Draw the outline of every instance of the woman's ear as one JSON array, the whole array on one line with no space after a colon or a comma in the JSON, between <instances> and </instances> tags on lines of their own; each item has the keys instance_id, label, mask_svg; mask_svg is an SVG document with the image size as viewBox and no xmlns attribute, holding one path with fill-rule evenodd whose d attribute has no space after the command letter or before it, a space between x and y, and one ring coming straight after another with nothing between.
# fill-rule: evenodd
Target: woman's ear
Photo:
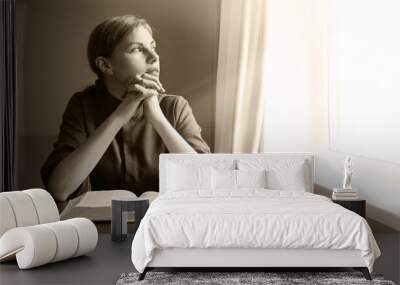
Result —
<instances>
[{"instance_id":1,"label":"woman's ear","mask_svg":"<svg viewBox=\"0 0 400 285\"><path fill-rule=\"evenodd\" d=\"M113 75L112 67L109 61L105 58L100 56L95 59L95 63L98 68L100 69L103 74L109 75Z\"/></svg>"}]
</instances>

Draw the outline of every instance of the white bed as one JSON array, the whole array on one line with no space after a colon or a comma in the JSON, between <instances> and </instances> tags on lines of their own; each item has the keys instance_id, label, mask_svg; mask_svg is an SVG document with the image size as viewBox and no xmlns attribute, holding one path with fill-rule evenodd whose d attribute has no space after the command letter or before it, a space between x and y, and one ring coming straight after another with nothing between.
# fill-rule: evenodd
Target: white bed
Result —
<instances>
[{"instance_id":1,"label":"white bed","mask_svg":"<svg viewBox=\"0 0 400 285\"><path fill-rule=\"evenodd\" d=\"M142 221L132 243L132 261L137 270L142 273L140 280L149 269L158 267L352 267L361 269L367 279L372 271L374 260L381 254L366 220L322 196L313 194L314 162L312 154L306 153L266 153L264 154L164 154L160 156L160 195L152 204Z\"/></svg>"}]
</instances>

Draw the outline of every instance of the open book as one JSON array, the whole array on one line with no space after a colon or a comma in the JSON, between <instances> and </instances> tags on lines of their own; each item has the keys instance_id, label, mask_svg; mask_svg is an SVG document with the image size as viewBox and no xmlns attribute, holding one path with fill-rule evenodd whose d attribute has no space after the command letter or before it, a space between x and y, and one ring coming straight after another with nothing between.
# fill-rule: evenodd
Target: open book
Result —
<instances>
[{"instance_id":1,"label":"open book","mask_svg":"<svg viewBox=\"0 0 400 285\"><path fill-rule=\"evenodd\" d=\"M89 219L93 221L111 221L111 202L113 197L129 197L138 198L135 194L129 191L125 190L108 190L106 191L93 191L87 192L74 199L70 200L67 205L61 213L60 216L62 220L77 217L84 217ZM147 191L142 193L139 198L149 199L150 204L156 197L157 199L159 193L154 191Z\"/></svg>"}]
</instances>

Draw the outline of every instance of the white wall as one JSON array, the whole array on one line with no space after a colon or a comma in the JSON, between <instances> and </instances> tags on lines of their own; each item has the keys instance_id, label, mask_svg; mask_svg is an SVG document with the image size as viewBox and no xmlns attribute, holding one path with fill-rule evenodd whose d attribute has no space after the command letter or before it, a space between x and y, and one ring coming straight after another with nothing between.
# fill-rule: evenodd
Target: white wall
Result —
<instances>
[{"instance_id":1,"label":"white wall","mask_svg":"<svg viewBox=\"0 0 400 285\"><path fill-rule=\"evenodd\" d=\"M266 103L264 145L264 151L313 151L316 156L316 179L317 189L321 189L321 193L330 194L322 190L340 186L342 178L344 158L347 154L332 150L329 143L329 117L328 58L326 20L326 0L306 0L302 1L290 0L268 0L269 13L267 39L267 56L269 60L266 64L269 71L266 76L269 86L266 91ZM367 216L381 223L400 231L400 169L399 165L353 155L355 170L353 178L353 186L359 189L361 198L367 199ZM395 129L386 129L385 133L389 139L392 132L399 132Z\"/></svg>"},{"instance_id":2,"label":"white wall","mask_svg":"<svg viewBox=\"0 0 400 285\"><path fill-rule=\"evenodd\" d=\"M399 130L400 114L399 110L400 100L400 52L400 37L392 36L398 33L400 25L400 0L387 0L380 2L373 0L338 0L336 1L328 1L327 14L327 29L329 53L329 64L328 68L329 80L330 117L331 145L333 149L351 153L361 156L400 164L400 134Z\"/></svg>"}]
</instances>

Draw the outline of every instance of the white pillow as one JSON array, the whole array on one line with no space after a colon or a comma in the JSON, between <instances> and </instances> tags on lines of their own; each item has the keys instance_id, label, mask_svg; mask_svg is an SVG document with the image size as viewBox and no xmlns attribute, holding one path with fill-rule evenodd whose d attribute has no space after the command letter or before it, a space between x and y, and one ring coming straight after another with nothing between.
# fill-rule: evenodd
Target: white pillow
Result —
<instances>
[{"instance_id":1,"label":"white pillow","mask_svg":"<svg viewBox=\"0 0 400 285\"><path fill-rule=\"evenodd\" d=\"M261 170L236 170L237 180L237 186L239 189L242 188L267 188L268 184L267 183L267 177L266 173L267 173L265 169Z\"/></svg>"},{"instance_id":2,"label":"white pillow","mask_svg":"<svg viewBox=\"0 0 400 285\"><path fill-rule=\"evenodd\" d=\"M310 171L307 160L277 160L271 159L267 160L261 159L238 159L238 168L241 170L257 170L266 169L267 182L267 188L274 190L282 190L305 191L310 187L311 180L309 182Z\"/></svg>"},{"instance_id":3,"label":"white pillow","mask_svg":"<svg viewBox=\"0 0 400 285\"><path fill-rule=\"evenodd\" d=\"M212 187L211 171L211 167L207 166L190 166L173 163L169 163L167 167L168 167L167 187L167 191L183 191L188 190L199 189L210 190Z\"/></svg>"},{"instance_id":4,"label":"white pillow","mask_svg":"<svg viewBox=\"0 0 400 285\"><path fill-rule=\"evenodd\" d=\"M212 168L212 183L213 181L212 188L215 190L221 189L225 189L236 190L236 170L228 169L220 169Z\"/></svg>"},{"instance_id":5,"label":"white pillow","mask_svg":"<svg viewBox=\"0 0 400 285\"><path fill-rule=\"evenodd\" d=\"M274 190L279 190L302 191L306 191L307 184L307 178L306 163L295 165L295 166L291 168L283 168L279 169L279 168L268 170L267 173L268 188Z\"/></svg>"},{"instance_id":6,"label":"white pillow","mask_svg":"<svg viewBox=\"0 0 400 285\"><path fill-rule=\"evenodd\" d=\"M219 190L237 190L241 188L267 188L267 178L265 170L237 170L221 169L217 169L213 168L212 173L213 189L218 191Z\"/></svg>"}]
</instances>

